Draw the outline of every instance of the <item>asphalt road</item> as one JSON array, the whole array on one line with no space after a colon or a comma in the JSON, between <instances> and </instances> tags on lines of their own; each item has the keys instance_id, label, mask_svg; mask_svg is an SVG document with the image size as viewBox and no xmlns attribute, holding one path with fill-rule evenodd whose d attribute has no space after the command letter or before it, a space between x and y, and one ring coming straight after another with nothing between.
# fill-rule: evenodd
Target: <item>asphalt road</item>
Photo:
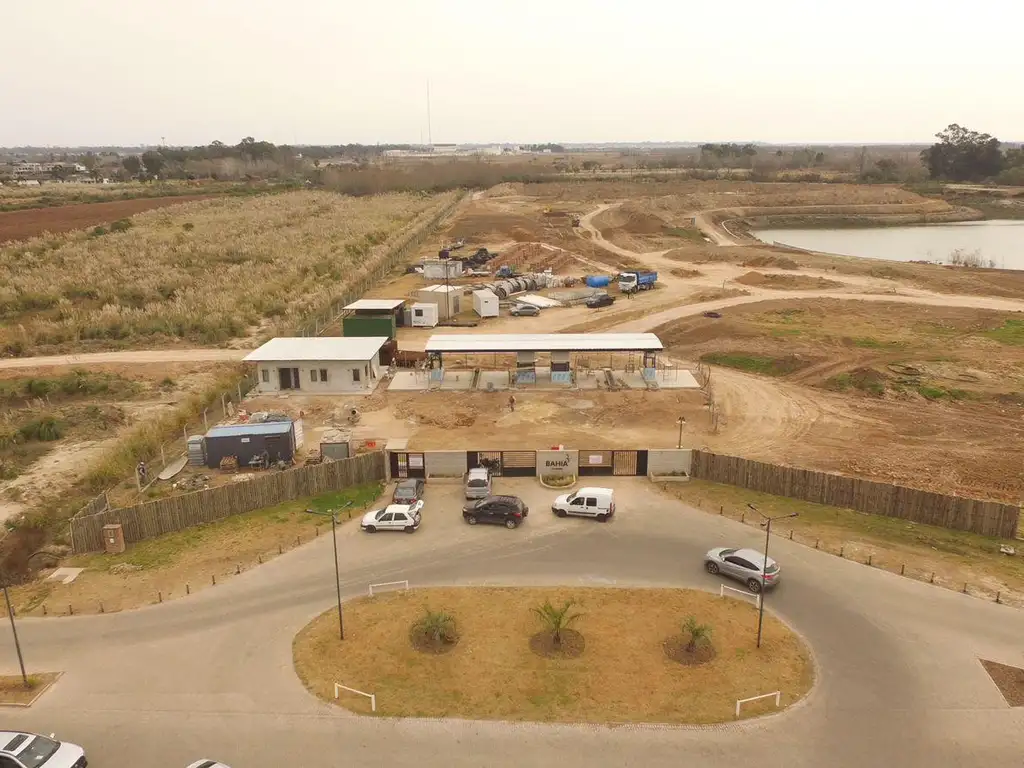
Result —
<instances>
[{"instance_id":1,"label":"asphalt road","mask_svg":"<svg viewBox=\"0 0 1024 768\"><path fill-rule=\"evenodd\" d=\"M767 604L807 638L819 666L819 683L805 702L778 716L713 728L557 726L461 721L381 720L358 717L309 696L292 671L290 642L299 629L334 601L330 540L322 538L216 587L174 602L123 614L20 621L19 628L30 670L64 670L62 681L29 710L6 710L4 727L50 732L86 747L93 768L183 766L200 757L215 757L236 768L357 766L436 767L558 765L568 768L602 766L785 766L789 768L899 766L1018 766L1024 753L1024 709L1010 709L979 664L979 657L1022 666L1023 613L849 562L779 539L771 547L784 568L784 580ZM725 543L757 546L762 539L755 529L694 510L661 496L644 481L615 478L620 512L612 523L548 517L544 503L553 495L530 481L505 481L504 490L524 494L533 510L527 524L514 532L492 526L458 527L457 510L428 505L423 529L415 535L362 535L350 524L338 533L346 595L364 594L367 583L407 578L414 584L552 584L693 586L717 591L719 580L700 569L704 550ZM4 633L1 659L7 673L17 670L10 633ZM431 525L451 535L426 535Z\"/></svg>"}]
</instances>

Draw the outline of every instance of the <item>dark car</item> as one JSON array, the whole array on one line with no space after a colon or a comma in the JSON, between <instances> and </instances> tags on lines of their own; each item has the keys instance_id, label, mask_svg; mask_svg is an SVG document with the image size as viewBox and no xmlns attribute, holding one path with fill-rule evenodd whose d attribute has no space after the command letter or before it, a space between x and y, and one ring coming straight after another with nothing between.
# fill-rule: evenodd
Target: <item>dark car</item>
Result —
<instances>
[{"instance_id":1,"label":"dark car","mask_svg":"<svg viewBox=\"0 0 1024 768\"><path fill-rule=\"evenodd\" d=\"M395 504L411 505L422 499L425 491L425 480L421 478L410 478L399 481L394 493L392 501Z\"/></svg>"},{"instance_id":2,"label":"dark car","mask_svg":"<svg viewBox=\"0 0 1024 768\"><path fill-rule=\"evenodd\" d=\"M467 503L463 509L463 516L467 523L474 525L480 522L487 523L499 524L511 529L518 527L528 515L529 509L522 500L514 496L489 496L479 500Z\"/></svg>"},{"instance_id":3,"label":"dark car","mask_svg":"<svg viewBox=\"0 0 1024 768\"><path fill-rule=\"evenodd\" d=\"M615 298L609 294L602 294L588 299L585 303L588 308L598 308L613 305Z\"/></svg>"}]
</instances>

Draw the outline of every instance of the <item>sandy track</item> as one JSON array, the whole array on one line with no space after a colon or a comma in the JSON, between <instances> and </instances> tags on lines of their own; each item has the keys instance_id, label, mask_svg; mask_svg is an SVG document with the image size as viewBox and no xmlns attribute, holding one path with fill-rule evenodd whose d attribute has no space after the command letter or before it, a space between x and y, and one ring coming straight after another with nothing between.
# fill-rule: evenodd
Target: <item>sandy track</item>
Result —
<instances>
[{"instance_id":1,"label":"sandy track","mask_svg":"<svg viewBox=\"0 0 1024 768\"><path fill-rule=\"evenodd\" d=\"M70 355L9 358L0 359L0 369L24 369L46 367L77 366L87 366L97 364L148 364L164 362L240 362L250 350L238 349L166 349L164 350L141 350L87 353Z\"/></svg>"}]
</instances>

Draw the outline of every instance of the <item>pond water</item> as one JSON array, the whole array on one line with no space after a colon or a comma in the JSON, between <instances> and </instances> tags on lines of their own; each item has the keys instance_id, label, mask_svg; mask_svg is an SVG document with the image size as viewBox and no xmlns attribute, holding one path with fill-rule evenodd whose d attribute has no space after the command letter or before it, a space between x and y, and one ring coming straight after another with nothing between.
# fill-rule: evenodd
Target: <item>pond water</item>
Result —
<instances>
[{"instance_id":1,"label":"pond water","mask_svg":"<svg viewBox=\"0 0 1024 768\"><path fill-rule=\"evenodd\" d=\"M754 229L751 234L768 243L776 242L804 249L851 256L900 261L926 261L950 264L956 253L979 257L982 265L1005 269L1024 270L1024 220L992 220L946 224L911 226L833 229Z\"/></svg>"}]
</instances>

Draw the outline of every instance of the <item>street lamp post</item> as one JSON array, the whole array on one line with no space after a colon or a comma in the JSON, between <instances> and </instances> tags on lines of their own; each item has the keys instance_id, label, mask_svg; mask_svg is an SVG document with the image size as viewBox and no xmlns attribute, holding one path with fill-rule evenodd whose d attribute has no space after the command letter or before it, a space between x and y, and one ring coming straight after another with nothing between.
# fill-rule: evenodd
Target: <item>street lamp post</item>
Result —
<instances>
[{"instance_id":1,"label":"street lamp post","mask_svg":"<svg viewBox=\"0 0 1024 768\"><path fill-rule=\"evenodd\" d=\"M339 625L339 635L341 640L345 640L341 593L339 558L338 560L336 531L337 521L337 512L341 510L330 510L326 512L321 512L311 509L306 509L307 513L323 516L330 516L332 524L332 539L336 580L337 598L337 605ZM351 502L347 502L341 509L351 506Z\"/></svg>"},{"instance_id":2,"label":"street lamp post","mask_svg":"<svg viewBox=\"0 0 1024 768\"><path fill-rule=\"evenodd\" d=\"M445 276L445 289L446 319L449 325L451 324L450 286L450 252L446 247L439 252L439 258L442 262L444 266Z\"/></svg>"},{"instance_id":3,"label":"street lamp post","mask_svg":"<svg viewBox=\"0 0 1024 768\"><path fill-rule=\"evenodd\" d=\"M685 417L681 416L676 420L679 426L679 435L677 448L682 449L682 437L683 427L686 422Z\"/></svg>"},{"instance_id":4,"label":"street lamp post","mask_svg":"<svg viewBox=\"0 0 1024 768\"><path fill-rule=\"evenodd\" d=\"M797 517L798 513L795 512L783 515L779 515L774 518L763 513L752 504L748 502L747 507L763 518L762 526L766 531L766 536L764 552L764 558L761 582L762 588L759 594L759 606L757 640L756 647L761 648L764 606L766 591L765 587L765 578L768 561L768 551L770 538L771 526L774 519L781 519Z\"/></svg>"},{"instance_id":5,"label":"street lamp post","mask_svg":"<svg viewBox=\"0 0 1024 768\"><path fill-rule=\"evenodd\" d=\"M27 690L29 686L22 653L16 627L14 613L9 594L7 584L2 587L8 614L10 621L17 655L24 686Z\"/></svg>"}]
</instances>

